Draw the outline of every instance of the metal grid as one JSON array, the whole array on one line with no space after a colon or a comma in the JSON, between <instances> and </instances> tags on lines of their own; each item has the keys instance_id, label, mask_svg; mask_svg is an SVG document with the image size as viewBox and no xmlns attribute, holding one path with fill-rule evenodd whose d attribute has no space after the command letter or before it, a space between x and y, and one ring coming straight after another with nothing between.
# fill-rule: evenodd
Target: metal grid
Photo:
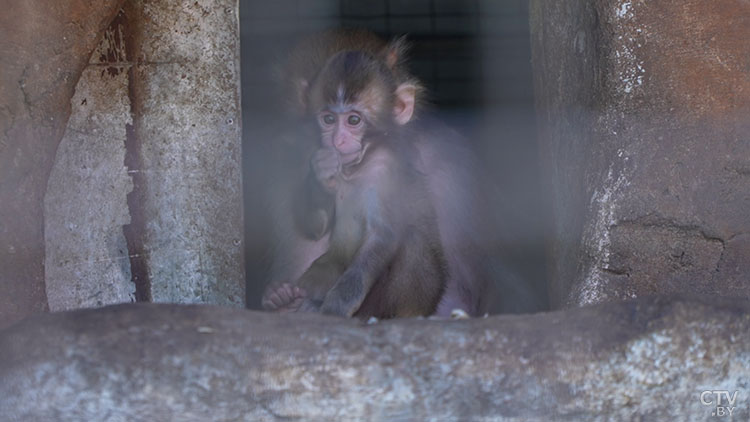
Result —
<instances>
[{"instance_id":1,"label":"metal grid","mask_svg":"<svg viewBox=\"0 0 750 422\"><path fill-rule=\"evenodd\" d=\"M410 59L412 70L427 86L431 94L430 101L441 107L475 107L507 97L519 98L532 96L528 74L528 43L527 0L277 0L273 2L250 0L243 0L241 4L243 19L243 37L252 37L276 41L290 39L299 34L337 26L366 27L387 38L407 33L413 44ZM501 69L499 77L509 82L486 88L487 71L495 73L495 69ZM488 66L488 59L502 62L502 66Z\"/></svg>"}]
</instances>

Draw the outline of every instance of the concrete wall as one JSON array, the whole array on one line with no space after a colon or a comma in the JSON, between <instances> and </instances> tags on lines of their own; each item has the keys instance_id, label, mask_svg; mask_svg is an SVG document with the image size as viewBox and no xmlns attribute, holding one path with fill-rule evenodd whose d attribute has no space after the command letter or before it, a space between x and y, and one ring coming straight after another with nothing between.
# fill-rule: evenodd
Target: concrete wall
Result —
<instances>
[{"instance_id":1,"label":"concrete wall","mask_svg":"<svg viewBox=\"0 0 750 422\"><path fill-rule=\"evenodd\" d=\"M74 87L82 73L88 58L123 2L119 0L96 1L62 0L52 3L44 1L30 0L22 2L3 2L0 17L0 129L0 327L6 326L28 315L48 309L45 287L44 206L44 195L57 148L71 112L70 103Z\"/></svg>"},{"instance_id":2,"label":"concrete wall","mask_svg":"<svg viewBox=\"0 0 750 422\"><path fill-rule=\"evenodd\" d=\"M47 289L51 310L56 310L132 301L229 304L239 306L244 305L244 282L242 230L238 5L236 0L170 1L130 0L112 24L81 79L71 102L73 113L56 159L45 202Z\"/></svg>"},{"instance_id":3,"label":"concrete wall","mask_svg":"<svg viewBox=\"0 0 750 422\"><path fill-rule=\"evenodd\" d=\"M128 95L128 76L124 46L123 14L121 12L115 23L108 28L101 42L93 54L77 85L71 104L72 111L64 136L60 143L45 195L45 281L50 310L54 311L135 301L135 286L132 280L127 246L121 226L131 222L125 195L133 189L132 180L124 164L125 152L126 126L132 124L131 105Z\"/></svg>"},{"instance_id":4,"label":"concrete wall","mask_svg":"<svg viewBox=\"0 0 750 422\"><path fill-rule=\"evenodd\" d=\"M550 288L556 306L573 306L631 298L648 294L688 292L750 298L750 177L750 9L750 3L742 0L681 0L653 2L622 0L551 2L532 0L531 21L535 84L546 179L551 185L555 223L554 240L550 246L553 271Z\"/></svg>"}]
</instances>

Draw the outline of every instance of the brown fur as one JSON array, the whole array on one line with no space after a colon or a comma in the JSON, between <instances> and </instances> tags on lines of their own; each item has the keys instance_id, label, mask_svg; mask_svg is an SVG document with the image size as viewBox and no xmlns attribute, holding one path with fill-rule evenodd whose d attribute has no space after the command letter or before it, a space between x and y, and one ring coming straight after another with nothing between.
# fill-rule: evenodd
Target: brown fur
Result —
<instances>
[{"instance_id":1,"label":"brown fur","mask_svg":"<svg viewBox=\"0 0 750 422\"><path fill-rule=\"evenodd\" d=\"M404 181L416 176L418 187L391 191L394 201L403 203L414 194L419 205L426 198L435 217L440 242L439 247L447 272L443 293L435 313L447 317L453 309L460 308L473 316L485 312L490 281L486 263L488 244L487 215L475 158L460 135L428 116L418 114L402 126L379 125L365 137L373 145L384 141L382 148L373 150L393 154L392 165L409 164L412 168ZM287 310L304 298L294 295L294 284L310 265L331 249L336 213L326 196L321 194L315 177L297 178L297 172L286 171L276 178L283 191L274 190L274 198L271 202L274 212L274 248L269 284L264 295L263 304L266 309ZM402 38L388 44L365 30L332 30L306 39L291 55L281 76L293 116L288 127L297 134L296 148L284 147L285 155L310 157L301 149L311 135L305 135L303 121L310 118L311 86L332 57L344 51L361 51L381 60L390 71L395 84L414 83L417 105L421 102L423 92L420 84L405 69L404 53L406 46ZM380 292L389 283L374 283L358 309L356 315L412 315L411 312L394 311L377 298L397 296ZM313 236L303 235L297 228L295 216L326 216L310 232ZM413 289L400 290L398 295L415 303L424 303L412 297L424 291L422 284L413 282ZM324 298L337 276L317 284L324 294L312 292L310 297ZM371 105L383 91L362 91L359 96ZM298 204L317 197L318 203L313 202L314 213ZM422 245L433 245L434 233L422 236ZM402 235L411 233L408 224L397 232ZM308 168L303 161L299 168L304 171ZM413 308L425 311L420 304ZM396 222L409 222L405 219Z\"/></svg>"},{"instance_id":2,"label":"brown fur","mask_svg":"<svg viewBox=\"0 0 750 422\"><path fill-rule=\"evenodd\" d=\"M329 250L313 263L296 284L307 292L308 308L320 307L321 312L339 315L383 318L428 315L434 313L445 288L446 270L435 213L430 202L426 180L416 169L417 152L409 141L402 137L402 129L393 122L393 100L396 84L383 58L363 52L344 51L333 56L322 69L311 88L314 110L323 109L332 101L340 101L343 95L351 109L361 111L368 128L360 141L363 157L341 169L335 195L319 190L318 197L307 205L308 211L299 215L319 216L320 211L330 212L328 219L332 221ZM315 204L325 203L326 198L334 204L316 209Z\"/></svg>"},{"instance_id":3,"label":"brown fur","mask_svg":"<svg viewBox=\"0 0 750 422\"><path fill-rule=\"evenodd\" d=\"M290 53L281 70L277 72L284 96L288 105L288 109L298 115L304 115L309 111L306 107L308 103L307 92L313 80L332 56L343 51L359 51L374 55L382 60L389 68L397 84L409 82L418 88L417 98L421 101L422 84L410 74L405 58L410 47L404 36L388 43L370 31L356 28L338 28L321 32L304 38Z\"/></svg>"}]
</instances>

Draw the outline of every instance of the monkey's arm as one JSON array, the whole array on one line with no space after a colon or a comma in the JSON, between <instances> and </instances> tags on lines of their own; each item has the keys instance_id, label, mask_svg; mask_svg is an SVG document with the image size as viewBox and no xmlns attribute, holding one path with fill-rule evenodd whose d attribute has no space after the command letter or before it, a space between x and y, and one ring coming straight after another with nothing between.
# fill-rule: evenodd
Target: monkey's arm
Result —
<instances>
[{"instance_id":1,"label":"monkey's arm","mask_svg":"<svg viewBox=\"0 0 750 422\"><path fill-rule=\"evenodd\" d=\"M328 251L312 263L311 265L299 279L296 284L306 292L306 299L302 310L309 311L318 309L327 293L334 285L336 281L341 275L344 269L338 262L337 258L333 252Z\"/></svg>"},{"instance_id":2,"label":"monkey's arm","mask_svg":"<svg viewBox=\"0 0 750 422\"><path fill-rule=\"evenodd\" d=\"M326 295L320 309L321 313L351 317L360 307L370 290L391 262L396 254L400 245L399 237L403 232L402 228L397 226L399 219L389 214L385 207L386 201L382 201L383 197L380 192L372 192L365 198L364 240L354 255L349 265Z\"/></svg>"},{"instance_id":3,"label":"monkey's arm","mask_svg":"<svg viewBox=\"0 0 750 422\"><path fill-rule=\"evenodd\" d=\"M311 169L302 186L292 202L295 225L302 234L310 239L317 240L324 236L330 229L333 218L335 207L335 198L333 194L321 186L315 175L313 170Z\"/></svg>"}]
</instances>

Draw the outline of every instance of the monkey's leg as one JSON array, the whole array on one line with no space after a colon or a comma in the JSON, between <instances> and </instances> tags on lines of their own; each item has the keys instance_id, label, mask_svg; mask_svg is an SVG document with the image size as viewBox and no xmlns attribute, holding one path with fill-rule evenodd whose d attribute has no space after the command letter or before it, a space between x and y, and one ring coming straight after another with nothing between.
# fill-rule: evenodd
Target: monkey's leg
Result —
<instances>
[{"instance_id":1,"label":"monkey's leg","mask_svg":"<svg viewBox=\"0 0 750 422\"><path fill-rule=\"evenodd\" d=\"M472 316L480 316L480 308L479 304L486 287L488 276L486 272L486 264L480 259L476 259L483 253L476 251L473 255L467 253L468 248L459 250L449 248L446 244L445 253L449 271L444 293L434 315L443 318L449 318L454 310L459 309Z\"/></svg>"},{"instance_id":2,"label":"monkey's leg","mask_svg":"<svg viewBox=\"0 0 750 422\"><path fill-rule=\"evenodd\" d=\"M439 301L444 291L447 277L447 268L437 233L426 234L420 231L414 230L408 232L403 236L402 245L396 257L389 267L388 283L384 299L384 308L388 310L388 316L401 317L430 316L436 309ZM430 230L429 225L424 228Z\"/></svg>"},{"instance_id":3,"label":"monkey's leg","mask_svg":"<svg viewBox=\"0 0 750 422\"><path fill-rule=\"evenodd\" d=\"M310 268L300 277L296 284L307 293L299 307L299 311L317 312L323 302L324 298L330 289L335 285L336 281L344 271L342 266L338 263L333 254L329 251L324 254L311 264Z\"/></svg>"},{"instance_id":4,"label":"monkey's leg","mask_svg":"<svg viewBox=\"0 0 750 422\"><path fill-rule=\"evenodd\" d=\"M384 271L392 260L398 248L398 239L392 235L370 233L358 251L349 267L343 272L334 285L326 295L320 309L321 313L350 317L358 310L377 279Z\"/></svg>"}]
</instances>

